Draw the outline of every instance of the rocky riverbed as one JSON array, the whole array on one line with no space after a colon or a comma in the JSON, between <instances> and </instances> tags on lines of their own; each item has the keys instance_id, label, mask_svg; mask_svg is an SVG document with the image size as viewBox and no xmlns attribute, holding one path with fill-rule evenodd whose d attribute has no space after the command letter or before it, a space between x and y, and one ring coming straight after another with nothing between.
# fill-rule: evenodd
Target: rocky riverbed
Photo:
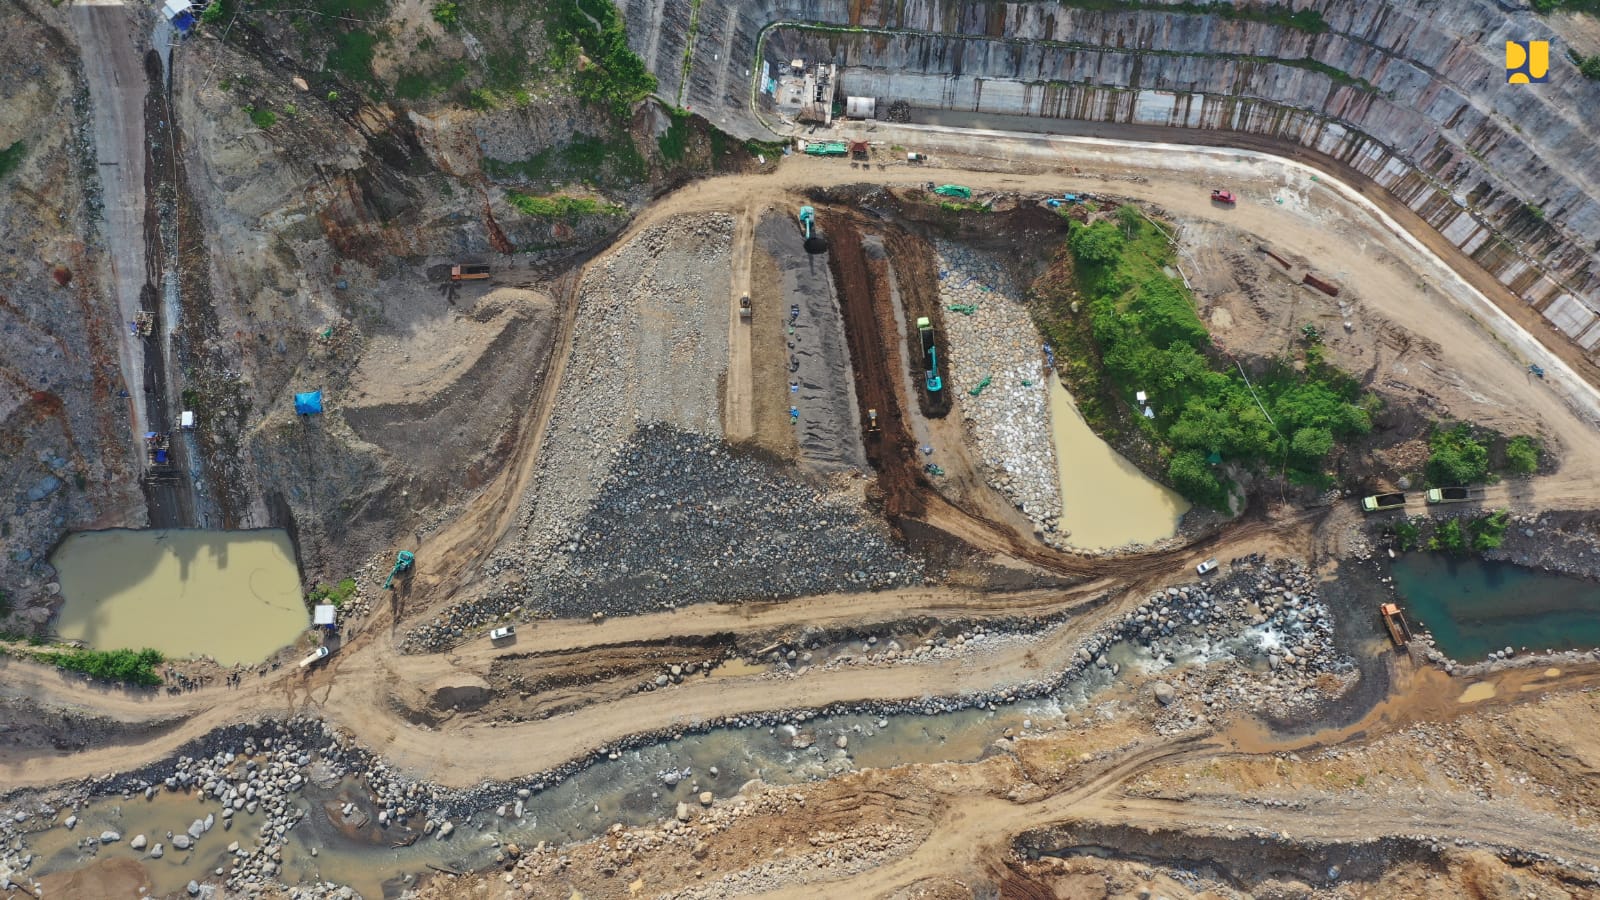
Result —
<instances>
[{"instance_id":1,"label":"rocky riverbed","mask_svg":"<svg viewBox=\"0 0 1600 900\"><path fill-rule=\"evenodd\" d=\"M937 244L940 300L944 304L952 391L958 398L963 417L981 459L986 479L1047 535L1053 535L1059 524L1061 501L1048 401L1048 381L1041 339L1016 289L998 264L980 254L950 243ZM955 308L971 309L970 315Z\"/></svg>"}]
</instances>

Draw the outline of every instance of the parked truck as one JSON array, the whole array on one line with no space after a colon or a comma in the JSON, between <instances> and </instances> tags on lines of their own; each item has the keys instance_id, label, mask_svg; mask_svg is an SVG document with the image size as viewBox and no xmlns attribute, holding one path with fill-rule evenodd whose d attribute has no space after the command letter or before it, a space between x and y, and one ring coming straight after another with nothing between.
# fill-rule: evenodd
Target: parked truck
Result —
<instances>
[{"instance_id":1,"label":"parked truck","mask_svg":"<svg viewBox=\"0 0 1600 900\"><path fill-rule=\"evenodd\" d=\"M1380 606L1380 613L1392 639L1397 648L1402 648L1406 646L1411 636L1409 625L1399 607L1393 603L1385 603Z\"/></svg>"},{"instance_id":2,"label":"parked truck","mask_svg":"<svg viewBox=\"0 0 1600 900\"><path fill-rule=\"evenodd\" d=\"M492 270L488 264L458 264L452 266L451 275L452 281L480 280L489 279Z\"/></svg>"},{"instance_id":3,"label":"parked truck","mask_svg":"<svg viewBox=\"0 0 1600 900\"><path fill-rule=\"evenodd\" d=\"M1400 491L1365 497L1360 503L1364 512L1374 512L1400 508L1405 505L1406 495Z\"/></svg>"},{"instance_id":4,"label":"parked truck","mask_svg":"<svg viewBox=\"0 0 1600 900\"><path fill-rule=\"evenodd\" d=\"M1426 502L1430 504L1465 502L1471 499L1469 487L1459 486L1429 489L1426 493Z\"/></svg>"}]
</instances>

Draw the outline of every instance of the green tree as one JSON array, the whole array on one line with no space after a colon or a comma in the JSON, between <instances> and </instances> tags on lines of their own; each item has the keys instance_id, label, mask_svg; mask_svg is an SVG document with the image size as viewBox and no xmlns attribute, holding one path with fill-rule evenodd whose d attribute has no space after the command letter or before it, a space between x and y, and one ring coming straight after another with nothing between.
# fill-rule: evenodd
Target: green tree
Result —
<instances>
[{"instance_id":1,"label":"green tree","mask_svg":"<svg viewBox=\"0 0 1600 900\"><path fill-rule=\"evenodd\" d=\"M1115 265L1121 258L1124 246L1123 236L1111 222L1102 221L1090 226L1076 225L1069 238L1069 246L1080 261L1092 264L1109 267Z\"/></svg>"},{"instance_id":2,"label":"green tree","mask_svg":"<svg viewBox=\"0 0 1600 900\"><path fill-rule=\"evenodd\" d=\"M1291 442L1291 452L1304 462L1314 464L1322 461L1333 448L1335 441L1332 432L1326 428L1314 427L1304 427L1295 432Z\"/></svg>"},{"instance_id":3,"label":"green tree","mask_svg":"<svg viewBox=\"0 0 1600 900\"><path fill-rule=\"evenodd\" d=\"M1512 438L1508 443L1505 451L1507 468L1511 473L1519 475L1530 475L1537 471L1541 449L1537 438L1525 435Z\"/></svg>"},{"instance_id":4,"label":"green tree","mask_svg":"<svg viewBox=\"0 0 1600 900\"><path fill-rule=\"evenodd\" d=\"M460 25L460 5L450 0L441 0L432 6L431 13L434 20L448 30L455 31Z\"/></svg>"},{"instance_id":5,"label":"green tree","mask_svg":"<svg viewBox=\"0 0 1600 900\"><path fill-rule=\"evenodd\" d=\"M1438 524L1428 543L1429 549L1454 554L1460 554L1465 552L1467 545L1466 539L1459 521L1455 519L1448 519Z\"/></svg>"},{"instance_id":6,"label":"green tree","mask_svg":"<svg viewBox=\"0 0 1600 900\"><path fill-rule=\"evenodd\" d=\"M1192 502L1219 510L1227 508L1227 490L1212 470L1201 453L1193 449L1176 454L1169 465L1168 476L1177 491Z\"/></svg>"},{"instance_id":7,"label":"green tree","mask_svg":"<svg viewBox=\"0 0 1600 900\"><path fill-rule=\"evenodd\" d=\"M1138 207L1131 204L1124 204L1118 208L1116 215L1121 230L1125 236L1131 239L1138 233L1143 217Z\"/></svg>"},{"instance_id":8,"label":"green tree","mask_svg":"<svg viewBox=\"0 0 1600 900\"><path fill-rule=\"evenodd\" d=\"M1431 453L1426 466L1428 478L1436 485L1463 485L1483 481L1488 473L1488 449L1483 443L1475 438L1471 426L1463 423L1447 429L1437 428L1430 438Z\"/></svg>"},{"instance_id":9,"label":"green tree","mask_svg":"<svg viewBox=\"0 0 1600 900\"><path fill-rule=\"evenodd\" d=\"M1503 541L1503 536L1509 525L1509 516L1508 511L1501 509L1472 521L1467 528L1471 538L1471 547L1476 552L1482 553L1499 548Z\"/></svg>"}]
</instances>

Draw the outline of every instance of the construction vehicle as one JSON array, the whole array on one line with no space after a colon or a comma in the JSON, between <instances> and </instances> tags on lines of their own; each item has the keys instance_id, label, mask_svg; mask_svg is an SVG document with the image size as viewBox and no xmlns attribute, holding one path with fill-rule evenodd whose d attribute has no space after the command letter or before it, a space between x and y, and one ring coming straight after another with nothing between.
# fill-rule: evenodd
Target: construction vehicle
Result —
<instances>
[{"instance_id":1,"label":"construction vehicle","mask_svg":"<svg viewBox=\"0 0 1600 900\"><path fill-rule=\"evenodd\" d=\"M805 154L815 156L845 156L849 152L847 143L842 141L823 141L821 142L809 142L804 149Z\"/></svg>"},{"instance_id":2,"label":"construction vehicle","mask_svg":"<svg viewBox=\"0 0 1600 900\"><path fill-rule=\"evenodd\" d=\"M147 432L145 435L147 454L148 465L164 467L170 464L170 437L167 433Z\"/></svg>"},{"instance_id":3,"label":"construction vehicle","mask_svg":"<svg viewBox=\"0 0 1600 900\"><path fill-rule=\"evenodd\" d=\"M942 381L939 372L935 333L931 321L928 317L919 317L916 323L920 338L924 357L925 377L925 387L931 400L937 397L942 390Z\"/></svg>"},{"instance_id":4,"label":"construction vehicle","mask_svg":"<svg viewBox=\"0 0 1600 900\"><path fill-rule=\"evenodd\" d=\"M936 187L932 189L933 193L943 196L964 199L970 199L972 196L972 190L968 187L957 185L947 184Z\"/></svg>"},{"instance_id":5,"label":"construction vehicle","mask_svg":"<svg viewBox=\"0 0 1600 900\"><path fill-rule=\"evenodd\" d=\"M1406 495L1400 491L1365 497L1360 503L1364 512L1374 512L1400 508L1405 505Z\"/></svg>"},{"instance_id":6,"label":"construction vehicle","mask_svg":"<svg viewBox=\"0 0 1600 900\"><path fill-rule=\"evenodd\" d=\"M1047 207L1054 209L1066 205L1076 204L1082 202L1082 198L1075 194L1067 193L1058 198L1048 198L1044 202Z\"/></svg>"},{"instance_id":7,"label":"construction vehicle","mask_svg":"<svg viewBox=\"0 0 1600 900\"><path fill-rule=\"evenodd\" d=\"M398 552L396 561L383 586L385 590L390 589L396 577L414 567L414 554L410 551L402 550Z\"/></svg>"},{"instance_id":8,"label":"construction vehicle","mask_svg":"<svg viewBox=\"0 0 1600 900\"><path fill-rule=\"evenodd\" d=\"M916 152L907 152L907 162L911 164L918 164L927 161L928 157L924 154Z\"/></svg>"},{"instance_id":9,"label":"construction vehicle","mask_svg":"<svg viewBox=\"0 0 1600 900\"><path fill-rule=\"evenodd\" d=\"M867 434L876 434L880 433L880 428L878 420L878 413L876 409L868 409L867 414Z\"/></svg>"},{"instance_id":10,"label":"construction vehicle","mask_svg":"<svg viewBox=\"0 0 1600 900\"><path fill-rule=\"evenodd\" d=\"M747 294L741 297L739 305L739 315L741 319L750 319L752 312L751 300Z\"/></svg>"},{"instance_id":11,"label":"construction vehicle","mask_svg":"<svg viewBox=\"0 0 1600 900\"><path fill-rule=\"evenodd\" d=\"M821 253L827 249L826 241L816 233L815 218L815 211L813 207L807 205L800 208L798 215L799 222L804 236L804 245L806 250L811 253Z\"/></svg>"},{"instance_id":12,"label":"construction vehicle","mask_svg":"<svg viewBox=\"0 0 1600 900\"><path fill-rule=\"evenodd\" d=\"M1393 603L1385 603L1380 605L1380 613L1392 639L1397 648L1405 648L1411 636L1409 624L1397 605Z\"/></svg>"},{"instance_id":13,"label":"construction vehicle","mask_svg":"<svg viewBox=\"0 0 1600 900\"><path fill-rule=\"evenodd\" d=\"M330 647L324 645L317 648L299 662L299 668L304 669L328 657L331 653Z\"/></svg>"},{"instance_id":14,"label":"construction vehicle","mask_svg":"<svg viewBox=\"0 0 1600 900\"><path fill-rule=\"evenodd\" d=\"M451 281L482 280L489 279L491 272L490 266L485 264L459 264L451 266Z\"/></svg>"},{"instance_id":15,"label":"construction vehicle","mask_svg":"<svg viewBox=\"0 0 1600 900\"><path fill-rule=\"evenodd\" d=\"M1228 205L1234 205L1237 201L1237 196L1230 191L1221 189L1212 189L1210 195L1212 201Z\"/></svg>"},{"instance_id":16,"label":"construction vehicle","mask_svg":"<svg viewBox=\"0 0 1600 900\"><path fill-rule=\"evenodd\" d=\"M507 625L496 628L490 631L489 638L492 642L497 642L515 637L516 632L514 626Z\"/></svg>"},{"instance_id":17,"label":"construction vehicle","mask_svg":"<svg viewBox=\"0 0 1600 900\"><path fill-rule=\"evenodd\" d=\"M1426 503L1433 504L1463 502L1470 500L1470 489L1466 487L1447 487L1430 489L1425 493Z\"/></svg>"}]
</instances>

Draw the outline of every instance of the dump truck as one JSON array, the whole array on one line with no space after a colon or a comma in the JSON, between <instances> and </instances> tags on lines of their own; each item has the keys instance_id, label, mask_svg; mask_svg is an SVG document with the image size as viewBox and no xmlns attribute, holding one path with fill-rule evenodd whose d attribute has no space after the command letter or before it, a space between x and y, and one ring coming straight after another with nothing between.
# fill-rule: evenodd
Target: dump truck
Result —
<instances>
[{"instance_id":1,"label":"dump truck","mask_svg":"<svg viewBox=\"0 0 1600 900\"><path fill-rule=\"evenodd\" d=\"M451 281L482 280L489 279L492 269L486 264L459 264L451 266Z\"/></svg>"},{"instance_id":2,"label":"dump truck","mask_svg":"<svg viewBox=\"0 0 1600 900\"><path fill-rule=\"evenodd\" d=\"M1406 496L1403 492L1394 492L1365 497L1360 503L1364 512L1373 512L1399 508L1405 506Z\"/></svg>"},{"instance_id":3,"label":"dump truck","mask_svg":"<svg viewBox=\"0 0 1600 900\"><path fill-rule=\"evenodd\" d=\"M1470 500L1470 489L1466 487L1446 487L1430 489L1426 493L1426 503L1433 504L1463 502Z\"/></svg>"},{"instance_id":4,"label":"dump truck","mask_svg":"<svg viewBox=\"0 0 1600 900\"><path fill-rule=\"evenodd\" d=\"M916 323L920 338L923 355L925 377L924 381L925 387L931 399L936 398L942 390L942 381L939 372L935 333L931 321L928 317L919 317Z\"/></svg>"},{"instance_id":5,"label":"dump truck","mask_svg":"<svg viewBox=\"0 0 1600 900\"><path fill-rule=\"evenodd\" d=\"M751 299L747 294L741 297L739 305L739 315L741 319L750 319L752 312Z\"/></svg>"},{"instance_id":6,"label":"dump truck","mask_svg":"<svg viewBox=\"0 0 1600 900\"><path fill-rule=\"evenodd\" d=\"M1397 648L1405 648L1411 636L1409 625L1399 607L1393 603L1385 603L1380 606L1380 613L1392 639Z\"/></svg>"}]
</instances>

